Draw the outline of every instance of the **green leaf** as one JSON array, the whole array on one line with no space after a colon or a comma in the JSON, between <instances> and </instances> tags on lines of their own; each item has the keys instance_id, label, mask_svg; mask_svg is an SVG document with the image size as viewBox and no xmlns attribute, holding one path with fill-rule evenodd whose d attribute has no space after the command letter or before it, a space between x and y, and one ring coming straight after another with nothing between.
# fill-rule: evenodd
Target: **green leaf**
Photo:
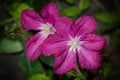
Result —
<instances>
[{"instance_id":1,"label":"green leaf","mask_svg":"<svg viewBox=\"0 0 120 80\"><path fill-rule=\"evenodd\" d=\"M103 33L105 33L115 28L116 28L116 26L110 25L106 24L108 25L105 24L105 25L100 26L98 30L99 31L95 31L102 34Z\"/></svg>"},{"instance_id":2,"label":"green leaf","mask_svg":"<svg viewBox=\"0 0 120 80\"><path fill-rule=\"evenodd\" d=\"M119 14L111 13L99 13L95 15L95 18L105 23L110 24L115 24L116 25L120 23L120 15Z\"/></svg>"},{"instance_id":3,"label":"green leaf","mask_svg":"<svg viewBox=\"0 0 120 80\"><path fill-rule=\"evenodd\" d=\"M47 74L48 74L50 80L53 80L54 76L54 71L51 69L49 69Z\"/></svg>"},{"instance_id":4,"label":"green leaf","mask_svg":"<svg viewBox=\"0 0 120 80\"><path fill-rule=\"evenodd\" d=\"M48 57L41 55L40 58L41 61L46 64L50 66L51 67L53 67L54 57L52 56L49 57L47 56Z\"/></svg>"},{"instance_id":5,"label":"green leaf","mask_svg":"<svg viewBox=\"0 0 120 80\"><path fill-rule=\"evenodd\" d=\"M69 3L72 4L76 2L76 0L65 0Z\"/></svg>"},{"instance_id":6,"label":"green leaf","mask_svg":"<svg viewBox=\"0 0 120 80\"><path fill-rule=\"evenodd\" d=\"M44 74L45 72L41 64L38 60L32 61L27 60L25 54L26 53L23 53L20 58L19 65L19 66L21 69L23 73L26 77L28 77L38 74Z\"/></svg>"},{"instance_id":7,"label":"green leaf","mask_svg":"<svg viewBox=\"0 0 120 80\"><path fill-rule=\"evenodd\" d=\"M11 15L15 18L19 18L21 16L21 12L26 9L32 9L30 6L24 3L15 3L11 5L8 9Z\"/></svg>"},{"instance_id":8,"label":"green leaf","mask_svg":"<svg viewBox=\"0 0 120 80\"><path fill-rule=\"evenodd\" d=\"M111 41L113 41L115 45L119 45L120 45L120 37L117 36L120 36L120 29L118 29L112 33L111 36L111 38L112 36ZM118 47L117 49L119 49L119 46Z\"/></svg>"},{"instance_id":9,"label":"green leaf","mask_svg":"<svg viewBox=\"0 0 120 80\"><path fill-rule=\"evenodd\" d=\"M6 39L2 39L4 40L1 40L0 45L0 53L4 53L9 54L19 52L23 50L23 48L22 44L18 41L16 40L14 41Z\"/></svg>"},{"instance_id":10,"label":"green leaf","mask_svg":"<svg viewBox=\"0 0 120 80\"><path fill-rule=\"evenodd\" d=\"M79 6L82 12L83 9L84 10L88 9L90 4L90 0L80 0L80 2Z\"/></svg>"},{"instance_id":11,"label":"green leaf","mask_svg":"<svg viewBox=\"0 0 120 80\"><path fill-rule=\"evenodd\" d=\"M73 80L82 80L82 78L78 77Z\"/></svg>"},{"instance_id":12,"label":"green leaf","mask_svg":"<svg viewBox=\"0 0 120 80\"><path fill-rule=\"evenodd\" d=\"M66 73L67 77L77 76L75 75L75 71L74 70Z\"/></svg>"},{"instance_id":13,"label":"green leaf","mask_svg":"<svg viewBox=\"0 0 120 80\"><path fill-rule=\"evenodd\" d=\"M71 7L64 9L62 13L61 14L61 15L66 16L73 17L78 16L79 12L80 14L80 9L76 6L72 6L74 7Z\"/></svg>"},{"instance_id":14,"label":"green leaf","mask_svg":"<svg viewBox=\"0 0 120 80\"><path fill-rule=\"evenodd\" d=\"M49 80L49 77L48 77L43 74L39 74L31 76L28 80Z\"/></svg>"}]
</instances>

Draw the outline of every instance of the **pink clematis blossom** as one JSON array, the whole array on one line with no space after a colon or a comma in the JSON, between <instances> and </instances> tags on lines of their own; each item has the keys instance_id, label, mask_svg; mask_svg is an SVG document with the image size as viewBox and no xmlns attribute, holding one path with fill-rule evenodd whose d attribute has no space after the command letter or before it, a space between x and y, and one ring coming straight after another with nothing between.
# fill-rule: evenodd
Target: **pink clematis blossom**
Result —
<instances>
[{"instance_id":1,"label":"pink clematis blossom","mask_svg":"<svg viewBox=\"0 0 120 80\"><path fill-rule=\"evenodd\" d=\"M31 30L35 30L39 32L34 35L28 38L27 42L26 43L26 51L27 59L31 60L35 60L36 59L40 56L41 52L41 45L44 41L49 35L55 34L56 31L54 26L57 18L59 17L59 13L57 7L54 3L55 2L52 2L44 6L42 10L40 11L41 15L41 17L38 13L33 10L28 10L30 9L24 10L21 14L21 22L23 29L27 31Z\"/></svg>"},{"instance_id":2,"label":"pink clematis blossom","mask_svg":"<svg viewBox=\"0 0 120 80\"><path fill-rule=\"evenodd\" d=\"M72 23L72 22L69 18L65 17L61 18L57 20L55 25L56 27L56 35L52 35L47 38L42 46L43 53L48 56L53 55L55 56L54 67L55 73L59 74L63 74L71 70L73 70L77 68L77 56L80 65L82 69L89 69L89 70L98 68L100 64L101 60L101 56L99 55L100 49L101 51L104 47L106 42L104 38L98 35L94 34L93 35L93 31L95 31L96 27L96 23L93 17L89 16L85 16L80 18L74 23Z\"/></svg>"}]
</instances>

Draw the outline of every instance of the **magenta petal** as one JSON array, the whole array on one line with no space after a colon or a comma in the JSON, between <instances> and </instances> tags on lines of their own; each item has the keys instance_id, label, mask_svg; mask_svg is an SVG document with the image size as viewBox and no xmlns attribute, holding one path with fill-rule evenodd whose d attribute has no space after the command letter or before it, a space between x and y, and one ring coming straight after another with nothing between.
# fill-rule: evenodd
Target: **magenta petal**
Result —
<instances>
[{"instance_id":1,"label":"magenta petal","mask_svg":"<svg viewBox=\"0 0 120 80\"><path fill-rule=\"evenodd\" d=\"M54 66L55 72L55 73L59 74L63 74L69 72L67 71L73 70L77 68L76 59L76 53L72 52L68 53L68 51L67 51L63 53L59 56L55 58Z\"/></svg>"},{"instance_id":2,"label":"magenta petal","mask_svg":"<svg viewBox=\"0 0 120 80\"><path fill-rule=\"evenodd\" d=\"M95 52L87 50L83 48L81 48L81 52L79 53L78 54L80 64L81 68L85 69L89 69L92 70L90 69L95 69L99 67L100 66L101 58L101 57L98 52Z\"/></svg>"},{"instance_id":3,"label":"magenta petal","mask_svg":"<svg viewBox=\"0 0 120 80\"><path fill-rule=\"evenodd\" d=\"M62 52L61 51L60 55L55 56L54 67L54 69L56 69L60 67L64 61L66 57L67 53L67 51L65 52L66 51Z\"/></svg>"},{"instance_id":4,"label":"magenta petal","mask_svg":"<svg viewBox=\"0 0 120 80\"><path fill-rule=\"evenodd\" d=\"M63 17L56 20L56 22L55 27L57 35L58 34L62 36L63 37L64 37L68 38L70 34L71 35L72 34L70 30L71 25L72 27L72 22L69 18L65 17Z\"/></svg>"},{"instance_id":5,"label":"magenta petal","mask_svg":"<svg viewBox=\"0 0 120 80\"><path fill-rule=\"evenodd\" d=\"M98 35L93 34L89 34L89 36L88 34L84 40L86 41L83 46L84 47L90 50L100 51L101 50L105 47L106 41L104 38Z\"/></svg>"},{"instance_id":6,"label":"magenta petal","mask_svg":"<svg viewBox=\"0 0 120 80\"><path fill-rule=\"evenodd\" d=\"M23 11L22 10L21 17L21 22L23 29L27 31L30 30L40 30L40 28L39 28L41 23L43 23L43 21L41 17L40 17L38 13L33 10L29 10L27 9Z\"/></svg>"},{"instance_id":7,"label":"magenta petal","mask_svg":"<svg viewBox=\"0 0 120 80\"><path fill-rule=\"evenodd\" d=\"M93 32L96 28L96 23L95 19L91 16L84 16L80 18L75 22L75 23L73 27L73 29L75 33L75 35L76 33L78 37L79 35Z\"/></svg>"},{"instance_id":8,"label":"magenta petal","mask_svg":"<svg viewBox=\"0 0 120 80\"><path fill-rule=\"evenodd\" d=\"M45 39L41 38L40 33L37 33L37 34L33 36L28 38L26 45L26 52L27 56L26 54L27 58L27 59L31 60L35 60L36 59L40 56L41 52L41 44L42 44L44 40Z\"/></svg>"},{"instance_id":9,"label":"magenta petal","mask_svg":"<svg viewBox=\"0 0 120 80\"><path fill-rule=\"evenodd\" d=\"M65 45L66 43L62 38L57 35L52 35L47 38L46 39L42 45L42 50L44 55L48 56L55 55L59 55L59 53L64 52L62 51L66 51L64 50L68 47Z\"/></svg>"},{"instance_id":10,"label":"magenta petal","mask_svg":"<svg viewBox=\"0 0 120 80\"><path fill-rule=\"evenodd\" d=\"M57 7L54 2L52 2L50 3L46 5L45 5L41 11L41 13L44 19L48 20L46 21L52 24L56 23L55 22L55 20L58 16L59 18L59 12Z\"/></svg>"}]
</instances>

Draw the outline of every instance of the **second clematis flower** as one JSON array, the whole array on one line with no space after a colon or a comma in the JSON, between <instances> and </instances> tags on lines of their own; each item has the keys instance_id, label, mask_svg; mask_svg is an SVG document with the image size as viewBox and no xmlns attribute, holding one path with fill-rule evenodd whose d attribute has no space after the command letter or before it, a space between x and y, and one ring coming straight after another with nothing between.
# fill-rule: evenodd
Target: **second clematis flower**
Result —
<instances>
[{"instance_id":1,"label":"second clematis flower","mask_svg":"<svg viewBox=\"0 0 120 80\"><path fill-rule=\"evenodd\" d=\"M106 42L104 38L98 35L92 33L95 31L96 27L96 23L94 18L90 16L84 16L80 18L73 23L72 22L69 18L63 17L64 18L59 18L56 22L55 27L56 25L56 35L52 35L47 38L42 46L43 53L48 56L53 55L55 56L54 67L55 73L59 74L63 74L69 71L77 68L77 59L82 69L95 69L99 67L101 61L101 57L99 53L104 47Z\"/></svg>"},{"instance_id":2,"label":"second clematis flower","mask_svg":"<svg viewBox=\"0 0 120 80\"><path fill-rule=\"evenodd\" d=\"M32 30L38 31L38 33L37 33L31 37L29 37L26 43L26 51L27 59L31 60L35 60L36 59L40 56L41 52L41 45L44 41L49 35L55 34L56 31L55 26L56 19L59 17L59 13L57 8L54 2L50 2L50 3L43 7L43 8L40 12L41 14L39 15L36 11L27 9L28 10L24 10L21 14L21 22L23 29L27 31Z\"/></svg>"}]
</instances>

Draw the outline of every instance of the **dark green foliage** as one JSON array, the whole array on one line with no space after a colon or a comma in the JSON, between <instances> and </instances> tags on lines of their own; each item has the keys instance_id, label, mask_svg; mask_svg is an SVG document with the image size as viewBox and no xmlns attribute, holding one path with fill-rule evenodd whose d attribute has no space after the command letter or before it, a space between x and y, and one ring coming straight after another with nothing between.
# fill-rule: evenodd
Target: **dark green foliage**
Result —
<instances>
[{"instance_id":1,"label":"dark green foliage","mask_svg":"<svg viewBox=\"0 0 120 80\"><path fill-rule=\"evenodd\" d=\"M50 65L48 66L53 67L54 57L52 56L47 57L42 55L41 54L40 59L41 61L47 65Z\"/></svg>"},{"instance_id":2,"label":"dark green foliage","mask_svg":"<svg viewBox=\"0 0 120 80\"><path fill-rule=\"evenodd\" d=\"M19 65L24 75L28 78L34 75L39 74L45 74L45 72L40 62L38 61L40 60L31 61L26 59L25 52L23 52L20 58Z\"/></svg>"},{"instance_id":3,"label":"dark green foliage","mask_svg":"<svg viewBox=\"0 0 120 80\"><path fill-rule=\"evenodd\" d=\"M34 9L38 12L40 12L40 11L43 7L44 6L49 2L53 0L41 0L43 1L39 0L32 0L32 4Z\"/></svg>"}]
</instances>

